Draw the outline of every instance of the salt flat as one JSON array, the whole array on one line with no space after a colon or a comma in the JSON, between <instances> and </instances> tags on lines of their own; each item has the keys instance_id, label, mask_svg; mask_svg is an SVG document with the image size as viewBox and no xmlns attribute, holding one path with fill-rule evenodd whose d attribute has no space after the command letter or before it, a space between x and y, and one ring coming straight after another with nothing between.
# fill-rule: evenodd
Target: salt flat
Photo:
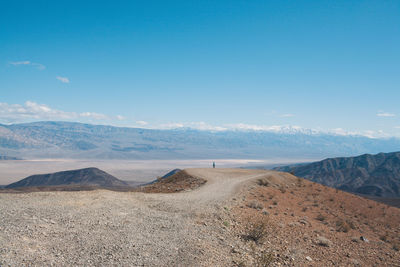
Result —
<instances>
[{"instance_id":1,"label":"salt flat","mask_svg":"<svg viewBox=\"0 0 400 267\"><path fill-rule=\"evenodd\" d=\"M5 185L17 181L30 175L48 173L76 169L91 167L96 167L107 172L120 179L128 181L143 182L148 182L159 176L163 175L170 170L177 168L183 169L188 168L199 168L210 167L214 160L218 167L231 168L240 167L263 166L285 163L291 163L305 161L300 159L287 160L277 159L262 160L248 159L222 159L216 160L211 159L193 160L94 160L60 159L39 159L36 160L0 161L0 185Z\"/></svg>"}]
</instances>

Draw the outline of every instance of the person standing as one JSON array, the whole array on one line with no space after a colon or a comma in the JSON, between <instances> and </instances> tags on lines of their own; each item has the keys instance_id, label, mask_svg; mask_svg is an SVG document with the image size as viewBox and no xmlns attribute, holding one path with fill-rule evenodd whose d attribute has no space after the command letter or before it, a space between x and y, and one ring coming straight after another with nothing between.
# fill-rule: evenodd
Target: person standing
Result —
<instances>
[{"instance_id":1,"label":"person standing","mask_svg":"<svg viewBox=\"0 0 400 267\"><path fill-rule=\"evenodd\" d=\"M215 168L215 162L213 162L213 168Z\"/></svg>"}]
</instances>

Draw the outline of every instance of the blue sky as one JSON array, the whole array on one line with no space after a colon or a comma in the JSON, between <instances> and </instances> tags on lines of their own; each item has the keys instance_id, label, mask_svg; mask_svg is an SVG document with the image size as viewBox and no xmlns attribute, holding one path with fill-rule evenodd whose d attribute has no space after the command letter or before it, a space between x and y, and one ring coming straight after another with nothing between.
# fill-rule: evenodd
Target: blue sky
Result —
<instances>
[{"instance_id":1,"label":"blue sky","mask_svg":"<svg viewBox=\"0 0 400 267\"><path fill-rule=\"evenodd\" d=\"M327 131L359 133L375 136L400 136L400 1L265 1L1 1L0 7L0 122L7 123L41 120L68 120L127 126L159 127L186 126L198 128L249 128L267 129L271 126L288 125Z\"/></svg>"}]
</instances>

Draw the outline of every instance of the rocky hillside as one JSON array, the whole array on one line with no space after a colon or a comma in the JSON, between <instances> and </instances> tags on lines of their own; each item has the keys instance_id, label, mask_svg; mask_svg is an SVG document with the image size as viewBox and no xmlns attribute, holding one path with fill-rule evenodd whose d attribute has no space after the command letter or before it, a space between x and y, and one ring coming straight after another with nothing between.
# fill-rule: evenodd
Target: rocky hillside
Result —
<instances>
[{"instance_id":1,"label":"rocky hillside","mask_svg":"<svg viewBox=\"0 0 400 267\"><path fill-rule=\"evenodd\" d=\"M118 179L111 175L99 169L95 168L86 168L84 169L72 170L46 174L33 175L23 179L19 181L6 186L5 188L9 189L13 188L30 187L62 186L87 186L110 187L116 187L127 186L127 183Z\"/></svg>"},{"instance_id":2,"label":"rocky hillside","mask_svg":"<svg viewBox=\"0 0 400 267\"><path fill-rule=\"evenodd\" d=\"M400 197L400 152L395 152L391 153L381 153L374 155L366 154L355 157L350 157L330 158L317 162L302 165L278 167L277 170L290 172L297 176L305 178L318 183L350 192L374 196L385 197Z\"/></svg>"}]
</instances>

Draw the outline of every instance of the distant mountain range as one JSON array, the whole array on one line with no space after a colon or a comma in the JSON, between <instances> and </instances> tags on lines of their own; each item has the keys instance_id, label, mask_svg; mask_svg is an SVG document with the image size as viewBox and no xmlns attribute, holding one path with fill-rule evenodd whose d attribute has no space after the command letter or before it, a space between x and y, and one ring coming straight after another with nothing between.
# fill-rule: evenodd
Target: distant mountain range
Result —
<instances>
[{"instance_id":1,"label":"distant mountain range","mask_svg":"<svg viewBox=\"0 0 400 267\"><path fill-rule=\"evenodd\" d=\"M27 159L38 158L110 159L183 159L238 158L261 159L275 158L294 159L322 158L334 155L343 156L365 153L373 153L395 151L400 150L400 139L393 138L387 139L374 139L362 136L339 135L291 129L279 131L256 131L246 130L208 131L183 128L168 130L147 129L106 126L67 122L37 122L21 124L0 125L0 154L10 157L15 157Z\"/></svg>"},{"instance_id":2,"label":"distant mountain range","mask_svg":"<svg viewBox=\"0 0 400 267\"><path fill-rule=\"evenodd\" d=\"M297 176L305 178L315 182L346 191L356 193L373 196L384 197L400 197L400 152L394 152L392 153L381 153L374 155L366 154L355 157L350 157L330 158L316 162L307 164L278 167L275 170L290 172Z\"/></svg>"},{"instance_id":3,"label":"distant mountain range","mask_svg":"<svg viewBox=\"0 0 400 267\"><path fill-rule=\"evenodd\" d=\"M0 155L0 160L22 160L20 158L9 156L4 156Z\"/></svg>"},{"instance_id":4,"label":"distant mountain range","mask_svg":"<svg viewBox=\"0 0 400 267\"><path fill-rule=\"evenodd\" d=\"M110 188L117 187L123 187L128 186L128 184L101 170L96 168L86 168L84 169L72 170L46 174L42 174L34 175L30 176L19 181L5 186L6 189L20 188L25 187L37 187L60 186L89 186Z\"/></svg>"}]
</instances>

